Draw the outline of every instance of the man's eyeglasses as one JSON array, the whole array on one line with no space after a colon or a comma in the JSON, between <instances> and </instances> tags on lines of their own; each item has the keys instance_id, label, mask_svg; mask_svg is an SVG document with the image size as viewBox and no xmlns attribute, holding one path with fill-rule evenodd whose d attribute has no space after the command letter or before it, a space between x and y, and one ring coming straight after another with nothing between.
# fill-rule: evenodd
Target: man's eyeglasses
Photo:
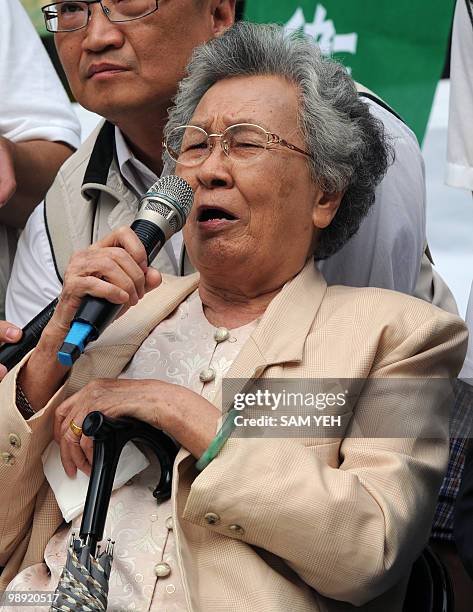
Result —
<instances>
[{"instance_id":1,"label":"man's eyeglasses","mask_svg":"<svg viewBox=\"0 0 473 612\"><path fill-rule=\"evenodd\" d=\"M202 128L190 125L180 126L173 129L163 141L163 146L171 158L178 163L185 166L197 166L209 157L215 145L215 140L220 138L220 144L225 155L237 161L254 161L266 150L279 145L302 154L311 158L310 154L276 135L255 124L242 123L230 126L221 134L209 134Z\"/></svg>"},{"instance_id":2,"label":"man's eyeglasses","mask_svg":"<svg viewBox=\"0 0 473 612\"><path fill-rule=\"evenodd\" d=\"M154 12L158 9L158 0L83 0L81 1L62 1L47 5L41 8L43 13L47 30L54 33L75 31L86 27L91 16L90 4L99 3L105 16L112 22L126 22L142 18Z\"/></svg>"}]
</instances>

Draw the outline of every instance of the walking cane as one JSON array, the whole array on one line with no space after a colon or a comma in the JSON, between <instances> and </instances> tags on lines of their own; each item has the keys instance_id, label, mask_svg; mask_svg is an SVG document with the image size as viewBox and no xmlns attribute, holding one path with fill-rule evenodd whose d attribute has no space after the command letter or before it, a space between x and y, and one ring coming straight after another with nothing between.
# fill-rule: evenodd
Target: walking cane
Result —
<instances>
[{"instance_id":1,"label":"walking cane","mask_svg":"<svg viewBox=\"0 0 473 612\"><path fill-rule=\"evenodd\" d=\"M158 503L170 498L173 463L178 451L178 446L172 438L163 432L147 424L132 418L110 419L98 411L94 411L87 416L83 424L83 434L92 437L94 441L92 468L80 530L78 539L73 532L70 541L66 563L57 587L55 600L51 607L52 611L91 612L105 611L107 607L108 585L113 557L114 542L108 540L104 550L100 550L98 543L102 538L115 475L121 451L127 442L134 441L146 444L155 452L161 467L161 477L153 493Z\"/></svg>"}]
</instances>

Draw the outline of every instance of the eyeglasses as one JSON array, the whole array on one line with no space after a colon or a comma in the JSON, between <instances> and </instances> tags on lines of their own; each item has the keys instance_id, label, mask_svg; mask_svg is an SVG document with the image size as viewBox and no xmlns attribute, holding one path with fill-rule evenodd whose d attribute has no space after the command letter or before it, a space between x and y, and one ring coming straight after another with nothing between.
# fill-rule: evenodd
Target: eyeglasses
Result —
<instances>
[{"instance_id":1,"label":"eyeglasses","mask_svg":"<svg viewBox=\"0 0 473 612\"><path fill-rule=\"evenodd\" d=\"M197 166L209 157L215 145L215 140L220 138L220 144L225 155L237 161L253 161L262 155L264 151L276 145L280 145L311 158L310 154L276 135L255 124L241 123L229 127L221 134L209 134L202 128L191 125L180 126L173 129L164 139L163 146L171 158L178 163L185 166Z\"/></svg>"},{"instance_id":2,"label":"eyeglasses","mask_svg":"<svg viewBox=\"0 0 473 612\"><path fill-rule=\"evenodd\" d=\"M47 5L41 8L43 13L47 30L54 33L75 31L86 27L90 19L91 15L90 5L99 3L103 12L110 22L126 22L142 18L158 10L158 0L83 0L81 1L62 1Z\"/></svg>"}]
</instances>

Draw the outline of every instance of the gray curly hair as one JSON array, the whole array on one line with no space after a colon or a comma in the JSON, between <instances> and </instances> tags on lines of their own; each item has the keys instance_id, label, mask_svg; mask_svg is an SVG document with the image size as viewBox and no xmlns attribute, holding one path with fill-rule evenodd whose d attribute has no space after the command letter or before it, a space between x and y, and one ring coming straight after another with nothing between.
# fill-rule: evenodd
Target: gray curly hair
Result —
<instances>
[{"instance_id":1,"label":"gray curly hair","mask_svg":"<svg viewBox=\"0 0 473 612\"><path fill-rule=\"evenodd\" d=\"M188 66L188 76L181 81L164 131L165 137L177 126L189 124L201 98L216 82L237 76L274 75L283 77L296 85L300 92L298 125L312 159L307 158L314 180L325 193L345 192L339 209L331 224L322 231L314 255L316 259L324 259L334 254L356 233L375 198L375 188L382 179L393 158L392 148L387 139L382 122L372 116L366 103L359 98L354 82L342 65L323 57L313 40L300 36L287 36L280 26L238 22L223 35L196 49Z\"/></svg>"}]
</instances>

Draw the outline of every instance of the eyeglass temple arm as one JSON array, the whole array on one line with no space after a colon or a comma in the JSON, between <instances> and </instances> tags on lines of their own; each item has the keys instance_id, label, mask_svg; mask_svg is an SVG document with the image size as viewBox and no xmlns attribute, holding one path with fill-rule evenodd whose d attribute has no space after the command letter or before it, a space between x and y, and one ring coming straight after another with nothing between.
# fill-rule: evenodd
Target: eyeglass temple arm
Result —
<instances>
[{"instance_id":1,"label":"eyeglass temple arm","mask_svg":"<svg viewBox=\"0 0 473 612\"><path fill-rule=\"evenodd\" d=\"M268 144L279 144L288 148L291 150L296 151L307 156L311 158L312 157L309 153L294 145L290 143L276 134L268 132L265 132L272 138L268 142Z\"/></svg>"},{"instance_id":2,"label":"eyeglass temple arm","mask_svg":"<svg viewBox=\"0 0 473 612\"><path fill-rule=\"evenodd\" d=\"M88 414L83 424L83 434L93 438L94 443L92 468L80 530L80 536L83 541L87 540L91 548L91 554L95 553L96 544L102 539L114 480L118 463L123 447L131 440L144 443L150 447L156 455L160 464L161 472L160 480L153 494L158 503L170 498L173 464L178 451L178 447L174 440L162 431L134 418L126 417L115 419L110 419L97 410Z\"/></svg>"}]
</instances>

